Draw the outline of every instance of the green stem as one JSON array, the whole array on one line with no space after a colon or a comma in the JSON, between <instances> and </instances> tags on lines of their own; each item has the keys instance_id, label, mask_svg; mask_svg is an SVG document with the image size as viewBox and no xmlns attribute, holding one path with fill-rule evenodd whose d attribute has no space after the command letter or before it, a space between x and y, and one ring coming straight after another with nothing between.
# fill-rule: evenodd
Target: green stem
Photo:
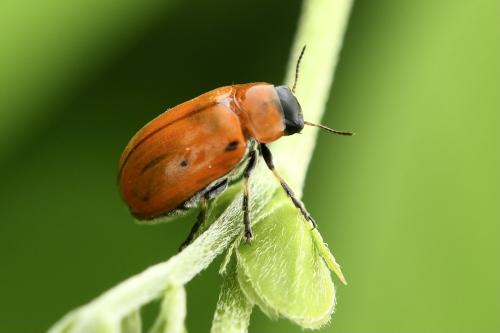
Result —
<instances>
[{"instance_id":1,"label":"green stem","mask_svg":"<svg viewBox=\"0 0 500 333\"><path fill-rule=\"evenodd\" d=\"M181 252L165 262L152 266L143 272L126 280L108 291L90 303L69 314L51 328L49 333L64 332L117 332L122 318L144 305L162 296L168 287L172 285L183 285L190 281L193 277L208 266L234 239L237 235L241 235L243 226L242 222L242 197L241 192L230 205L219 219L213 223L207 231L202 234L190 245ZM265 195L252 195L250 207L254 216L260 211L256 204L262 200L269 200L272 193L273 184L262 178L250 183L252 193L256 194L261 193Z\"/></svg>"},{"instance_id":2,"label":"green stem","mask_svg":"<svg viewBox=\"0 0 500 333\"><path fill-rule=\"evenodd\" d=\"M299 22L299 28L292 49L291 56L289 60L285 82L292 87L295 74L295 69L297 58L302 47L307 46L301 65L296 92L297 97L301 104L305 119L315 123L320 122L324 113L340 52L352 2L352 0L306 0L303 5L302 15ZM281 172L285 173L287 180L300 197L303 188L308 167L316 144L317 128L306 126L300 135L291 136L273 143L272 148L277 166Z\"/></svg>"}]
</instances>

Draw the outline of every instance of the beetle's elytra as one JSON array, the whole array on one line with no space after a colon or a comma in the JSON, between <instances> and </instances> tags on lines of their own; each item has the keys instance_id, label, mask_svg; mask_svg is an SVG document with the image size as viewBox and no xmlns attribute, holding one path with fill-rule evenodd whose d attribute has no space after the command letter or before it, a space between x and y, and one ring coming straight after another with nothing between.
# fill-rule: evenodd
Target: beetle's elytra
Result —
<instances>
[{"instance_id":1,"label":"beetle's elytra","mask_svg":"<svg viewBox=\"0 0 500 333\"><path fill-rule=\"evenodd\" d=\"M248 240L252 237L248 209L248 180L258 156L262 156L268 167L272 170L295 205L305 217L315 226L315 222L287 184L275 171L271 153L266 144L274 141L285 135L290 135L301 131L305 124L319 126L338 134L348 135L352 133L332 130L320 125L304 122L301 108L292 90L286 86L277 86L267 83L251 83L221 87L208 92L166 111L144 126L130 141L122 154L119 164L119 184L122 195L132 214L140 221L148 221L184 210L199 203L202 208L198 220L185 243L189 243L204 219L205 209L207 201L223 191L235 173L243 168L244 185L244 198L243 203L245 235Z\"/></svg>"}]
</instances>

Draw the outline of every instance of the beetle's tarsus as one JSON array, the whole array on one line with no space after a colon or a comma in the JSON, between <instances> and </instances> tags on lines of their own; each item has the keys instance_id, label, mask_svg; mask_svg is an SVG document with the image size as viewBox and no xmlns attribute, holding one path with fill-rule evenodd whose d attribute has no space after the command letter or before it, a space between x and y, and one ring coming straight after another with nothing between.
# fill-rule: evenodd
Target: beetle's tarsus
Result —
<instances>
[{"instance_id":1,"label":"beetle's tarsus","mask_svg":"<svg viewBox=\"0 0 500 333\"><path fill-rule=\"evenodd\" d=\"M247 245L248 244L250 244L253 239L253 236L251 230L245 230L245 236Z\"/></svg>"},{"instance_id":2,"label":"beetle's tarsus","mask_svg":"<svg viewBox=\"0 0 500 333\"><path fill-rule=\"evenodd\" d=\"M313 228L312 227L313 231L315 229L317 229L317 227L318 227L316 222L315 221L312 217L312 216L309 215L308 219L311 224L312 224Z\"/></svg>"}]
</instances>

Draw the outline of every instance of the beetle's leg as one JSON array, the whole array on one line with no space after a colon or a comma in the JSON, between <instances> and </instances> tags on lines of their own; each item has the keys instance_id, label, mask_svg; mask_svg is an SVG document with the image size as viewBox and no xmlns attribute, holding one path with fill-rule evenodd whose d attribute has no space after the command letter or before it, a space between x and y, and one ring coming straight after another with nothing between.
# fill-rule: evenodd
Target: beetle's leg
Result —
<instances>
[{"instance_id":1,"label":"beetle's leg","mask_svg":"<svg viewBox=\"0 0 500 333\"><path fill-rule=\"evenodd\" d=\"M208 199L206 195L204 194L200 200L200 211L198 214L196 222L193 225L188 236L185 241L181 244L179 248L179 252L181 251L188 245L193 241L194 237L204 222L206 218L206 213L208 205Z\"/></svg>"},{"instance_id":2,"label":"beetle's leg","mask_svg":"<svg viewBox=\"0 0 500 333\"><path fill-rule=\"evenodd\" d=\"M250 175L254 168L256 164L256 154L255 150L251 150L249 154L249 161L244 172L243 191L243 220L245 228L245 235L247 242L251 240L252 234L250 223L249 212L249 189L248 182Z\"/></svg>"},{"instance_id":3,"label":"beetle's leg","mask_svg":"<svg viewBox=\"0 0 500 333\"><path fill-rule=\"evenodd\" d=\"M205 191L202 196L200 200L200 211L197 217L197 221L195 223L192 227L188 236L184 242L180 245L179 251L180 251L192 242L194 238L201 226L205 223L207 215L208 205L208 201L223 192L227 188L228 184L228 179L226 178L224 179Z\"/></svg>"},{"instance_id":4,"label":"beetle's leg","mask_svg":"<svg viewBox=\"0 0 500 333\"><path fill-rule=\"evenodd\" d=\"M279 180L281 185L296 207L307 221L309 221L312 225L314 229L318 226L315 221L305 208L302 202L298 199L289 185L285 181L278 173L275 169L272 157L272 154L268 147L264 144L262 142L259 146L260 151L268 167L273 173L275 177Z\"/></svg>"}]
</instances>

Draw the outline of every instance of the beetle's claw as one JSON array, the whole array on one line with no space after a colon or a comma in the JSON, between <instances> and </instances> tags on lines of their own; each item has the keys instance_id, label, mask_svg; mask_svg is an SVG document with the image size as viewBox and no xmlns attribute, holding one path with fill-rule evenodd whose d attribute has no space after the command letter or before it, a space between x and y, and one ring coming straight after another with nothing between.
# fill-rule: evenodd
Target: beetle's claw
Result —
<instances>
[{"instance_id":1,"label":"beetle's claw","mask_svg":"<svg viewBox=\"0 0 500 333\"><path fill-rule=\"evenodd\" d=\"M246 243L250 244L253 238L252 232L248 230L246 231L245 232Z\"/></svg>"},{"instance_id":2,"label":"beetle's claw","mask_svg":"<svg viewBox=\"0 0 500 333\"><path fill-rule=\"evenodd\" d=\"M308 216L308 219L309 221L312 225L312 230L317 229L317 224L314 219L310 216Z\"/></svg>"}]
</instances>

